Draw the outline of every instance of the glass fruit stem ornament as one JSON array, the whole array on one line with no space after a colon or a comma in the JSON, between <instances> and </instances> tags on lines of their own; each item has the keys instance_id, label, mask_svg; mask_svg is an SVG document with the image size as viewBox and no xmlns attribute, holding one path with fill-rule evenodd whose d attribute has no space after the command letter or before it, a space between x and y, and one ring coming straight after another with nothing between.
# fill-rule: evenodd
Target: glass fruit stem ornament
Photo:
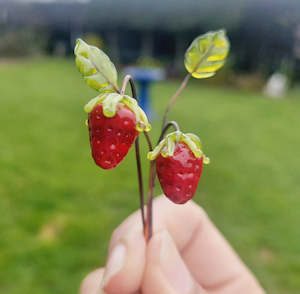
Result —
<instances>
[{"instance_id":1,"label":"glass fruit stem ornament","mask_svg":"<svg viewBox=\"0 0 300 294\"><path fill-rule=\"evenodd\" d=\"M93 159L98 166L104 169L111 169L117 167L122 161L134 143L135 148L139 189L141 214L145 238L149 241L153 233L153 210L152 206L154 189L157 175L165 195L174 203L183 204L194 196L201 175L203 164L209 163L209 159L204 155L199 137L190 133L182 133L179 128L178 123L174 121L168 122L168 115L172 107L187 84L191 77L198 78L208 78L213 76L224 64L229 51L229 42L223 29L215 32L209 32L196 38L187 49L184 58L184 63L188 73L180 86L168 103L163 117L162 130L157 144L154 148L149 135L151 126L145 113L138 104L138 97L133 78L129 75L125 76L120 90L117 83L118 75L116 68L105 53L96 47L89 45L82 40L78 39L74 50L77 66L87 84L98 92L98 95L87 103L84 109L88 114L87 122ZM140 133L144 134L149 150L147 157L150 161L150 166L146 207L146 212L144 206L145 201L139 140ZM126 88L129 82L131 87L131 96L125 95ZM175 131L167 134L169 127L173 127Z\"/></svg>"}]
</instances>

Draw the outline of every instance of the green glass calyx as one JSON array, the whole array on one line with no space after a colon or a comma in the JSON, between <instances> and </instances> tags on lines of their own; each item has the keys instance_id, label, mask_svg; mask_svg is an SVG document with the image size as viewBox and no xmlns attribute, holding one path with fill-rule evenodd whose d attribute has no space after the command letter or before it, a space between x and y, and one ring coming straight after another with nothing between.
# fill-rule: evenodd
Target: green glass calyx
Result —
<instances>
[{"instance_id":1,"label":"green glass calyx","mask_svg":"<svg viewBox=\"0 0 300 294\"><path fill-rule=\"evenodd\" d=\"M164 139L160 141L160 143L155 147L153 151L152 151L147 154L147 158L150 160L155 160L158 156L160 154L164 157L166 157L173 156L175 149L177 143L182 142L186 144L193 153L195 157L199 158L204 157L204 163L207 164L209 163L209 158L205 156L202 150L202 146L199 137L194 134L189 133L185 134L179 131L175 131L166 135Z\"/></svg>"},{"instance_id":2,"label":"green glass calyx","mask_svg":"<svg viewBox=\"0 0 300 294\"><path fill-rule=\"evenodd\" d=\"M88 114L93 110L96 105L102 104L103 108L103 112L104 116L109 117L114 117L118 109L118 105L123 105L130 109L135 115L136 119L136 127L137 131L141 132L145 131L147 132L151 130L151 126L145 113L139 106L136 100L131 97L127 95L123 95L116 93L105 93L99 95L91 100L85 105L84 109Z\"/></svg>"}]
</instances>

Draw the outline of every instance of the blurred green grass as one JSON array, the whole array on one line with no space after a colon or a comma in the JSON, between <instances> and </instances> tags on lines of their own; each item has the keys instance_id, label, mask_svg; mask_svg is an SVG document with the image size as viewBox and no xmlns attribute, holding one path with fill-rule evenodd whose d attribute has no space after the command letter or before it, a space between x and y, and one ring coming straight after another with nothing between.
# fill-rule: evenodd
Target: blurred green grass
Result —
<instances>
[{"instance_id":1,"label":"blurred green grass","mask_svg":"<svg viewBox=\"0 0 300 294\"><path fill-rule=\"evenodd\" d=\"M81 280L90 270L104 264L109 237L113 229L129 214L138 208L136 173L134 155L132 151L119 168L111 171L102 171L94 165L91 159L83 105L96 94L85 85L71 60L42 59L30 62L0 63L0 83L1 87L0 110L0 231L0 292L14 294L18 293L45 294L76 293ZM300 187L299 182L300 166L299 145L300 107L299 90L292 91L285 100L267 100L259 94L224 88L205 87L201 81L193 81L172 110L171 117L179 122L183 131L195 132L202 138L206 153L211 159L211 164L205 168L195 200L205 208L212 219L257 276L269 293L278 294L299 294L300 284ZM169 98L178 86L178 82L164 82L154 86L153 91L156 115L160 116ZM155 141L158 135L159 121L153 124Z\"/></svg>"}]
</instances>

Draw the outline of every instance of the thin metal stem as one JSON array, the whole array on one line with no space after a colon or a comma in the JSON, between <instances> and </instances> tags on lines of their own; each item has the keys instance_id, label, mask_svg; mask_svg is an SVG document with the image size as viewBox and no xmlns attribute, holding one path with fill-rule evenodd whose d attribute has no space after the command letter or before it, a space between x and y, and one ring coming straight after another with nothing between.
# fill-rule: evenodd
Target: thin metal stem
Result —
<instances>
[{"instance_id":1,"label":"thin metal stem","mask_svg":"<svg viewBox=\"0 0 300 294\"><path fill-rule=\"evenodd\" d=\"M141 161L140 155L139 140L139 135L138 135L135 141L135 149L137 168L138 180L139 188L139 192L140 206L142 221L144 233L145 233L145 225L146 227L145 221L144 200L144 190L142 174ZM120 93L122 95L124 94L127 86L128 82L130 82L131 89L133 98L137 100L138 100L137 95L136 89L133 78L129 75L126 75L123 81L122 87Z\"/></svg>"},{"instance_id":2,"label":"thin metal stem","mask_svg":"<svg viewBox=\"0 0 300 294\"><path fill-rule=\"evenodd\" d=\"M147 203L147 215L145 233L145 237L148 242L151 238L153 234L153 196L155 185L156 170L155 169L155 160L154 160L150 162L149 182L148 194Z\"/></svg>"},{"instance_id":3,"label":"thin metal stem","mask_svg":"<svg viewBox=\"0 0 300 294\"><path fill-rule=\"evenodd\" d=\"M159 143L163 138L167 130L172 126L175 130L176 131L180 131L180 129L178 123L175 121L171 121L167 123L164 127L159 138L158 143L159 145Z\"/></svg>"},{"instance_id":4,"label":"thin metal stem","mask_svg":"<svg viewBox=\"0 0 300 294\"><path fill-rule=\"evenodd\" d=\"M135 142L136 158L137 165L139 186L140 196L140 206L141 210L144 233L146 240L149 241L153 233L153 196L155 185L155 179L156 175L155 168L155 161L151 161L150 165L149 180L148 194L146 208L147 214L145 218L144 203L144 193L142 177L141 161L140 158L139 142L138 137ZM125 92L128 82L130 82L132 93L133 98L137 100L137 95L135 85L133 79L130 75L126 75L123 81L122 87L120 93L122 96ZM149 151L153 150L152 142L148 133L144 131L144 134L148 145ZM175 129L179 129L176 122L170 122L169 125L173 125Z\"/></svg>"},{"instance_id":5,"label":"thin metal stem","mask_svg":"<svg viewBox=\"0 0 300 294\"><path fill-rule=\"evenodd\" d=\"M142 220L143 228L144 233L145 231L145 220L144 201L144 190L142 174L141 162L140 155L139 141L139 137L137 137L135 143L136 162L137 166L138 181L139 187L139 193L140 207Z\"/></svg>"},{"instance_id":6,"label":"thin metal stem","mask_svg":"<svg viewBox=\"0 0 300 294\"><path fill-rule=\"evenodd\" d=\"M151 150L152 152L153 148L152 143L150 137L148 133L144 131L143 133L144 133L148 146L150 152Z\"/></svg>"},{"instance_id":7,"label":"thin metal stem","mask_svg":"<svg viewBox=\"0 0 300 294\"><path fill-rule=\"evenodd\" d=\"M144 230L146 240L149 241L153 233L153 211L152 206L153 200L153 196L155 185L155 175L156 177L155 170L155 165L153 161L151 161L150 164L149 180L148 193L146 206L147 216L146 220L145 231ZM145 137L148 144L149 150L150 151L154 150L148 133L144 132Z\"/></svg>"},{"instance_id":8,"label":"thin metal stem","mask_svg":"<svg viewBox=\"0 0 300 294\"><path fill-rule=\"evenodd\" d=\"M190 73L188 73L184 79L180 86L171 99L165 111L163 118L162 129L165 127L167 121L168 115L173 105L179 96L186 86L188 82L191 77Z\"/></svg>"},{"instance_id":9,"label":"thin metal stem","mask_svg":"<svg viewBox=\"0 0 300 294\"><path fill-rule=\"evenodd\" d=\"M150 164L149 181L149 185L147 203L147 218L145 231L145 235L147 242L151 239L153 232L153 196L156 180L156 160L152 160ZM175 121L171 121L166 124L166 125L162 131L159 139L157 145L161 141L165 134L167 130L171 127L173 127L176 131L180 131L179 125ZM151 148L152 150L152 145Z\"/></svg>"},{"instance_id":10,"label":"thin metal stem","mask_svg":"<svg viewBox=\"0 0 300 294\"><path fill-rule=\"evenodd\" d=\"M122 96L125 93L128 82L130 82L131 87L132 95L134 99L138 100L137 95L136 87L135 86L134 81L131 75L130 76L129 74L124 77L123 82L120 93Z\"/></svg>"},{"instance_id":11,"label":"thin metal stem","mask_svg":"<svg viewBox=\"0 0 300 294\"><path fill-rule=\"evenodd\" d=\"M178 97L181 93L183 91L192 75L191 74L195 72L200 65L209 55L215 47L214 43L212 43L205 53L200 59L197 64L196 64L192 70L192 73L188 73L185 77L182 83L171 99L165 111L163 118L162 129L163 129L167 121L168 114Z\"/></svg>"}]
</instances>

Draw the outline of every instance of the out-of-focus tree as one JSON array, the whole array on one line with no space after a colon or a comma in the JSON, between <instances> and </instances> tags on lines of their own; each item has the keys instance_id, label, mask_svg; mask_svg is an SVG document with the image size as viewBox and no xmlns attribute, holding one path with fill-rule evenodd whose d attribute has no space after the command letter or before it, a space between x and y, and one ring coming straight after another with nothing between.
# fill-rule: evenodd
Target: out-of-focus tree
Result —
<instances>
[{"instance_id":1,"label":"out-of-focus tree","mask_svg":"<svg viewBox=\"0 0 300 294\"><path fill-rule=\"evenodd\" d=\"M169 0L132 0L128 1L120 0L92 0L88 2L61 1L45 3L21 3L9 1L5 4L0 4L0 26L4 27L25 28L39 28L49 33L48 51L53 52L55 44L64 42L69 53L71 54L75 39L79 36L83 37L85 33L92 32L101 35L114 61L125 63L133 62L143 55L159 58L173 64L178 70L182 65L181 58L191 39L203 32L223 27L227 30L232 44L231 52L234 70L241 72L255 72L259 71L267 75L280 68L283 62L293 64L294 72L300 75L299 62L295 61L294 49L295 43L295 28L299 24L300 6L299 0L188 0L183 1Z\"/></svg>"}]
</instances>

